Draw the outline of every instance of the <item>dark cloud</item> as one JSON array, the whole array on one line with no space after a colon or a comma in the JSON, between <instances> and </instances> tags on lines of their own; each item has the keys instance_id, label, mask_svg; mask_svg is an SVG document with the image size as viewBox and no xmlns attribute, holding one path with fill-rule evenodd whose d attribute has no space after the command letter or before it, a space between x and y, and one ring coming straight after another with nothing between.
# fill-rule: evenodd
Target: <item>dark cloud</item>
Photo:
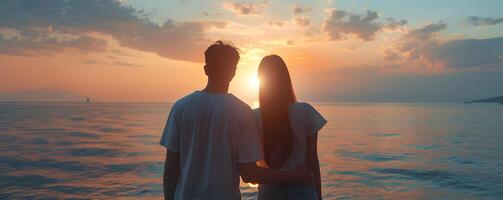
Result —
<instances>
[{"instance_id":1,"label":"dark cloud","mask_svg":"<svg viewBox=\"0 0 503 200\"><path fill-rule=\"evenodd\" d=\"M0 1L0 29L14 30L18 33L16 37L6 38L5 33L0 42L1 53L22 54L29 52L39 51L46 47L45 52L62 50L68 48L77 48L91 50L103 50L101 39L92 36L96 33L111 36L118 41L121 46L143 51L152 52L164 57L181 60L196 61L202 61L201 53L210 41L205 35L205 30L209 28L221 28L225 26L225 22L205 21L197 21L177 22L173 20L167 20L164 24L160 25L151 22L147 19L141 17L143 12L123 5L117 1L109 1L91 0L87 1L71 0L49 0L45 1L29 0L9 1ZM61 35L68 36L67 40L60 40Z\"/></svg>"},{"instance_id":2,"label":"dark cloud","mask_svg":"<svg viewBox=\"0 0 503 200\"><path fill-rule=\"evenodd\" d=\"M385 20L389 23L385 25L384 28L394 30L392 29L396 29L401 27L407 24L409 22L406 20L398 20L398 21L393 18L387 18L387 20Z\"/></svg>"},{"instance_id":3,"label":"dark cloud","mask_svg":"<svg viewBox=\"0 0 503 200\"><path fill-rule=\"evenodd\" d=\"M447 28L447 24L443 22L432 23L420 28L410 30L400 37L390 43L385 51L385 55L387 59L401 61L408 64L432 68L441 67L453 69L470 68L499 68L503 67L503 37L486 39L466 39L452 40L441 42L437 39L437 33Z\"/></svg>"},{"instance_id":4,"label":"dark cloud","mask_svg":"<svg viewBox=\"0 0 503 200\"><path fill-rule=\"evenodd\" d=\"M450 73L392 73L396 68L402 66L377 66L363 65L365 66L344 67L336 68L297 75L293 74L295 80L299 80L296 89L297 94L302 97L312 97L310 100L329 101L370 102L462 102L469 100L495 96L503 94L503 78L503 69L472 71L458 71Z\"/></svg>"},{"instance_id":5,"label":"dark cloud","mask_svg":"<svg viewBox=\"0 0 503 200\"><path fill-rule=\"evenodd\" d=\"M346 37L350 35L358 38L365 41L370 41L374 39L376 32L384 28L393 29L406 24L408 22L406 20L396 21L392 19L388 18L388 24L384 24L377 21L379 15L376 11L367 10L365 14L355 14L351 13L341 10L332 9L328 15L325 19L323 23L323 28L324 32L328 35L329 39L335 41L346 39Z\"/></svg>"},{"instance_id":6,"label":"dark cloud","mask_svg":"<svg viewBox=\"0 0 503 200\"><path fill-rule=\"evenodd\" d=\"M477 16L469 16L471 17L467 17L463 23L472 25L477 26L489 26L498 24L503 23L503 17L497 18L493 18L487 17L485 18Z\"/></svg>"},{"instance_id":7,"label":"dark cloud","mask_svg":"<svg viewBox=\"0 0 503 200\"><path fill-rule=\"evenodd\" d=\"M297 26L304 27L309 26L311 23L310 19L307 17L294 17L294 20Z\"/></svg>"},{"instance_id":8,"label":"dark cloud","mask_svg":"<svg viewBox=\"0 0 503 200\"><path fill-rule=\"evenodd\" d=\"M311 8L309 7L302 7L299 5L296 4L292 6L292 12L296 15L305 13L311 11Z\"/></svg>"},{"instance_id":9,"label":"dark cloud","mask_svg":"<svg viewBox=\"0 0 503 200\"><path fill-rule=\"evenodd\" d=\"M455 68L503 68L503 36L498 38L482 39L474 39L452 40L439 45L431 49L428 53L429 59L438 62L444 63L446 67Z\"/></svg>"},{"instance_id":10,"label":"dark cloud","mask_svg":"<svg viewBox=\"0 0 503 200\"><path fill-rule=\"evenodd\" d=\"M269 3L265 2L259 3L255 3L237 2L228 2L223 4L225 8L239 15L257 15L261 13L262 13L265 8Z\"/></svg>"},{"instance_id":11,"label":"dark cloud","mask_svg":"<svg viewBox=\"0 0 503 200\"><path fill-rule=\"evenodd\" d=\"M18 39L18 37L6 38L0 34L0 54L13 55L33 56L42 55L51 55L57 52L68 50L72 50L82 52L89 52L94 51L101 52L106 50L107 42L102 39L85 35L75 36L70 39L64 39L53 36L49 36L45 33L37 33L37 37L26 37L22 39Z\"/></svg>"}]
</instances>

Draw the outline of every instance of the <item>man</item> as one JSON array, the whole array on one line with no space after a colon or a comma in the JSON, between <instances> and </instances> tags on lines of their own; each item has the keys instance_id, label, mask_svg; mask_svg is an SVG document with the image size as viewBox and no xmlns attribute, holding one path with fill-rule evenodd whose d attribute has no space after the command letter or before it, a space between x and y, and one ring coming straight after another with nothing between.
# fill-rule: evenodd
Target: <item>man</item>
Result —
<instances>
[{"instance_id":1,"label":"man","mask_svg":"<svg viewBox=\"0 0 503 200\"><path fill-rule=\"evenodd\" d=\"M253 115L249 106L228 92L229 83L234 78L239 58L238 50L230 44L218 40L205 51L205 62L204 71L208 78L206 87L201 91L197 91L179 100L173 105L166 124L160 144L167 147L163 182L165 199L175 199L179 200L202 199L208 200L215 199L241 199L239 187L239 177L240 173L245 182L272 183L282 184L287 183L306 183L310 181L310 173L305 169L299 169L293 172L281 172L258 167L255 162L263 159L262 148Z\"/></svg>"}]
</instances>

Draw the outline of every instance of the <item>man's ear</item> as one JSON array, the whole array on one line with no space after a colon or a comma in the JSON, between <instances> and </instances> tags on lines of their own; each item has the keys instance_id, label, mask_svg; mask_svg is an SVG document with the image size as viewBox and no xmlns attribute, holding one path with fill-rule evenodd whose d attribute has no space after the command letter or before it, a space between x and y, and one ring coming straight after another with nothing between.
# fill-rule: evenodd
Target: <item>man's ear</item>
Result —
<instances>
[{"instance_id":1,"label":"man's ear","mask_svg":"<svg viewBox=\"0 0 503 200\"><path fill-rule=\"evenodd\" d=\"M208 75L209 71L208 73L207 65L204 65L204 67L205 75L208 76Z\"/></svg>"}]
</instances>

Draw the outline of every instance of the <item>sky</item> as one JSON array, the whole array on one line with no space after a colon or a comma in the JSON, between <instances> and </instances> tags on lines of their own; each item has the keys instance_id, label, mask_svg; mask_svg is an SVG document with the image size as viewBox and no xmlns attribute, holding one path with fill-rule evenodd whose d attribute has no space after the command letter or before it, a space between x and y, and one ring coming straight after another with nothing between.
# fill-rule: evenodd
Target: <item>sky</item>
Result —
<instances>
[{"instance_id":1,"label":"sky","mask_svg":"<svg viewBox=\"0 0 503 200\"><path fill-rule=\"evenodd\" d=\"M32 90L66 90L101 101L171 102L205 86L204 63L204 50L215 40L231 40L242 52L236 76L230 85L230 92L247 102L256 100L258 92L256 73L261 57L275 53L284 59L290 71L295 91L300 101L389 102L461 102L474 99L503 95L503 1L497 0L464 1L430 0L415 1L369 0L240 1L158 0L83 1L75 0L2 0L0 4L0 93L13 93Z\"/></svg>"}]
</instances>

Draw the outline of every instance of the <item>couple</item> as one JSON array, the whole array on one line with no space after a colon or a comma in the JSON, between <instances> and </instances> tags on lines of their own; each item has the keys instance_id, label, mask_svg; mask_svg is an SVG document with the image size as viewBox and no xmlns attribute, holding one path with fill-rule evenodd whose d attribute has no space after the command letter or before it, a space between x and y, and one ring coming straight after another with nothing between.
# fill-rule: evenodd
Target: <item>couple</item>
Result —
<instances>
[{"instance_id":1,"label":"couple","mask_svg":"<svg viewBox=\"0 0 503 200\"><path fill-rule=\"evenodd\" d=\"M287 66L279 56L273 55L264 57L259 65L258 74L261 84L259 94L260 108L253 110L246 104L228 92L228 87L235 74L239 58L238 49L229 43L218 41L206 49L204 71L208 78L206 88L192 93L176 102L171 109L160 143L167 149L164 170L163 184L165 199L189 200L194 199L208 200L215 199L241 199L239 175L246 182L260 184L258 198L266 200L273 199L321 199L320 173L317 152L317 133L327 121L310 105L296 100Z\"/></svg>"}]
</instances>

